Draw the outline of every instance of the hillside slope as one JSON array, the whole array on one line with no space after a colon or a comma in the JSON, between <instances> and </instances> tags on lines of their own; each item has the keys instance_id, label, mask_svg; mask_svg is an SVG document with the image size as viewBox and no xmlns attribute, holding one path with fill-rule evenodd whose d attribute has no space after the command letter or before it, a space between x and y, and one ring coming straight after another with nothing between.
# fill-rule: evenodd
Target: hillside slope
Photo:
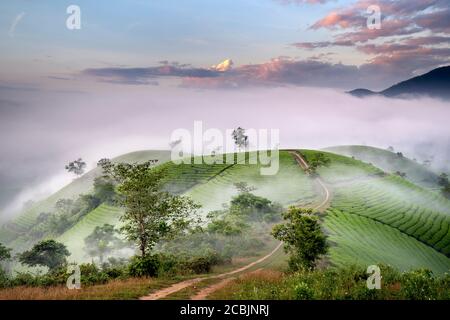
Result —
<instances>
[{"instance_id":1,"label":"hillside slope","mask_svg":"<svg viewBox=\"0 0 450 320\"><path fill-rule=\"evenodd\" d=\"M324 227L331 244L328 259L333 266L353 264L363 265L383 263L405 270L412 268L428 268L439 274L450 271L450 202L438 194L395 175L385 174L385 170L363 161L345 156L323 151L301 150L302 156L309 162L313 161L319 153L329 160L329 165L318 167L317 172L330 190L332 195L330 206L322 218ZM209 211L219 209L236 194L233 183L244 181L257 188L254 192L271 200L279 202L286 207L290 205L311 206L322 198L320 191L316 190L312 181L302 170L288 151L280 151L280 171L274 176L262 176L259 171L260 165L244 163L228 164L186 164L178 165L167 163L170 182L168 186L170 190L179 194L188 195L203 206L202 211L204 215ZM88 261L83 250L84 240L96 227L107 223L119 226L120 209L102 205L85 216L57 239L66 244L72 253L71 261ZM151 150L118 159L132 162L154 158L157 154ZM25 232L9 244L20 249L28 245ZM369 149L377 156L386 154L376 149ZM85 189L79 191L86 194L91 187L86 181ZM249 153L246 157L253 157L255 153ZM404 167L403 162L397 166Z\"/></svg>"},{"instance_id":2,"label":"hillside slope","mask_svg":"<svg viewBox=\"0 0 450 320\"><path fill-rule=\"evenodd\" d=\"M339 266L353 264L365 266L382 263L391 265L402 270L414 268L427 268L438 274L442 274L450 270L450 202L437 194L407 181L395 175L387 175L381 170L362 161L331 153L322 152L330 160L330 164L319 168L318 173L333 192L333 198L324 218L325 229L332 244L329 254L330 263ZM302 154L308 160L313 159L316 151L302 150Z\"/></svg>"},{"instance_id":3,"label":"hillside slope","mask_svg":"<svg viewBox=\"0 0 450 320\"><path fill-rule=\"evenodd\" d=\"M399 172L406 173L406 179L420 186L433 189L440 189L438 182L438 175L422 165L403 156L399 156L397 153L374 147L366 146L351 145L347 146L337 146L325 148L323 150L350 157L354 157L365 162L370 163L389 173L394 173Z\"/></svg>"},{"instance_id":4,"label":"hillside slope","mask_svg":"<svg viewBox=\"0 0 450 320\"><path fill-rule=\"evenodd\" d=\"M187 164L175 165L168 162L168 174L170 178L170 190L189 196L196 202L202 205L200 212L204 218L209 211L222 209L224 204L228 203L237 192L234 182L245 182L256 188L254 193L287 206L295 203L306 205L316 200L317 196L310 180L288 152L280 151L280 168L277 174L272 176L260 176L261 164L249 164L249 158L257 155L253 152L247 155L246 162L239 162L234 165L226 164L215 164L211 165L201 164ZM85 238L93 231L96 226L100 226L106 223L117 225L120 211L116 208L103 205L90 213L74 226L57 239L68 246L69 250L72 254L71 259L78 261L88 261L82 249Z\"/></svg>"},{"instance_id":5,"label":"hillside slope","mask_svg":"<svg viewBox=\"0 0 450 320\"><path fill-rule=\"evenodd\" d=\"M0 228L0 243L9 243L14 247L22 247L26 242L26 236L27 230L35 224L37 216L43 212L52 212L56 202L60 199L75 199L81 194L86 194L92 191L94 179L101 174L100 168L95 168L69 184L47 198L34 204L33 206L21 213L16 218L9 222L4 224ZM170 160L170 151L152 150L150 151L138 151L122 155L113 159L114 162L141 162L153 159L158 159L160 163L164 163Z\"/></svg>"}]
</instances>

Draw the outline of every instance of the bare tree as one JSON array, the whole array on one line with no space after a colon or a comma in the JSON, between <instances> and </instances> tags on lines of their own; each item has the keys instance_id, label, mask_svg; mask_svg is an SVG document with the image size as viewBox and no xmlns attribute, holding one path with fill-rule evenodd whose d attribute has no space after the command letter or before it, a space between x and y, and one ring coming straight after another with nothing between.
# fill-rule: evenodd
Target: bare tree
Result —
<instances>
[{"instance_id":1,"label":"bare tree","mask_svg":"<svg viewBox=\"0 0 450 320\"><path fill-rule=\"evenodd\" d=\"M78 176L80 176L85 172L86 164L82 159L83 158L80 158L76 160L71 162L67 165L66 164L65 168L68 172L73 173Z\"/></svg>"}]
</instances>

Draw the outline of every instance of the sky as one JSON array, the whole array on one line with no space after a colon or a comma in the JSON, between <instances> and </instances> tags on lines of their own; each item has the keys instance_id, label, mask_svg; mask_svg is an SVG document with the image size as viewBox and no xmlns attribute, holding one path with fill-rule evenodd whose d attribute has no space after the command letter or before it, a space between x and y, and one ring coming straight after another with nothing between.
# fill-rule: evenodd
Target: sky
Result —
<instances>
[{"instance_id":1,"label":"sky","mask_svg":"<svg viewBox=\"0 0 450 320\"><path fill-rule=\"evenodd\" d=\"M238 127L280 130L281 147L319 148L340 144L365 144L384 147L391 145L411 154L420 149L424 159L431 153L445 163L450 138L448 102L429 99L398 101L379 97L363 100L348 96L345 91L361 87L380 91L398 82L450 63L450 6L448 0L197 0L57 1L35 0L0 1L0 216L17 209L26 201L54 192L73 178L63 171L65 162L82 157L92 169L98 159L141 149L168 149L171 132L179 128L191 129L195 120L203 121L205 126L223 130ZM74 21L66 8L74 4L80 8L80 29L68 29L67 21ZM373 5L380 9L380 25L374 17Z\"/></svg>"},{"instance_id":2,"label":"sky","mask_svg":"<svg viewBox=\"0 0 450 320\"><path fill-rule=\"evenodd\" d=\"M154 86L159 85L216 88L232 88L248 86L270 86L291 85L314 86L350 89L360 85L376 90L383 89L405 79L450 63L450 7L447 0L259 0L233 1L228 0L152 1L139 0L121 1L72 1L18 0L1 2L0 7L0 84L5 87L46 88L65 90L89 90L101 88L103 84ZM80 7L81 29L71 30L66 27L67 9L71 4ZM367 28L375 11L367 11L373 6L378 6L381 18L379 29ZM227 59L233 60L232 67L225 71L217 71L210 67Z\"/></svg>"}]
</instances>

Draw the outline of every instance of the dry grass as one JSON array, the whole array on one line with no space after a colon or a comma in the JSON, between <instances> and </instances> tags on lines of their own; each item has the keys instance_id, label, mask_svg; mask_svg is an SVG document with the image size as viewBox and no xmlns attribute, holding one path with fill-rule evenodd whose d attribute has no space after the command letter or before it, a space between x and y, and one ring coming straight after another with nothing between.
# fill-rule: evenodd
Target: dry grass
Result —
<instances>
[{"instance_id":1,"label":"dry grass","mask_svg":"<svg viewBox=\"0 0 450 320\"><path fill-rule=\"evenodd\" d=\"M282 272L274 270L268 270L260 269L242 276L239 280L246 281L256 281L273 282L277 282L281 280L284 275Z\"/></svg>"},{"instance_id":2,"label":"dry grass","mask_svg":"<svg viewBox=\"0 0 450 320\"><path fill-rule=\"evenodd\" d=\"M267 283L271 283L275 284L280 282L283 277L283 273L275 270L263 269L258 270L245 274L229 282L225 285L209 295L208 295L207 299L216 300L226 300L233 299L233 293L239 292L241 289L243 284L262 282Z\"/></svg>"},{"instance_id":3,"label":"dry grass","mask_svg":"<svg viewBox=\"0 0 450 320\"><path fill-rule=\"evenodd\" d=\"M0 290L0 300L114 300L135 299L163 286L168 285L169 280L163 280L144 278L131 278L124 280L114 280L102 285L89 286L83 287L79 290L70 290L63 286L45 288L41 287L17 287L4 289Z\"/></svg>"}]
</instances>

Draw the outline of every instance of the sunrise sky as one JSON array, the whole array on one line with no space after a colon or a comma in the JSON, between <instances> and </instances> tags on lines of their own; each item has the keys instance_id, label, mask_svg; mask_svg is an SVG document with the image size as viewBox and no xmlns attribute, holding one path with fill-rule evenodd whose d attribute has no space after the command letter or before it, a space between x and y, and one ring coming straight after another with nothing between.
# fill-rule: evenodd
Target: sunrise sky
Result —
<instances>
[{"instance_id":1,"label":"sunrise sky","mask_svg":"<svg viewBox=\"0 0 450 320\"><path fill-rule=\"evenodd\" d=\"M374 89L382 89L399 81L449 63L450 57L450 8L448 0L356 0L257 0L235 1L226 0L156 1L133 0L125 1L32 1L19 0L0 2L0 87L14 89L99 90L106 86L143 86L148 87L160 85L200 88L238 88L246 86L278 86L287 84L351 89L362 86ZM73 3L81 8L81 30L67 30L66 25L66 8ZM382 15L381 29L367 29L367 8L372 5L379 5ZM217 71L210 67L227 59L233 60L232 69Z\"/></svg>"}]
</instances>

